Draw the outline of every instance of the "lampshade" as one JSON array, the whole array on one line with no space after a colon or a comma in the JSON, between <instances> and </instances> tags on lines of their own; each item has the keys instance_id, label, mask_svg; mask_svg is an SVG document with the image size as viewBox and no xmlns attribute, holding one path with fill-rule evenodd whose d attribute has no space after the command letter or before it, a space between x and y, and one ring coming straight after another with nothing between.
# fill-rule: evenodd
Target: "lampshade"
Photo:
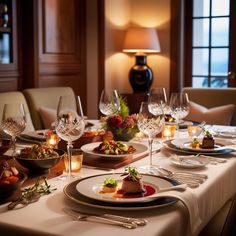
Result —
<instances>
[{"instance_id":1,"label":"lampshade","mask_svg":"<svg viewBox=\"0 0 236 236\"><path fill-rule=\"evenodd\" d=\"M123 47L123 52L134 53L140 52L147 53L153 53L160 52L160 45L156 29L152 28L132 27L134 28L129 28L126 33L126 34Z\"/></svg>"}]
</instances>

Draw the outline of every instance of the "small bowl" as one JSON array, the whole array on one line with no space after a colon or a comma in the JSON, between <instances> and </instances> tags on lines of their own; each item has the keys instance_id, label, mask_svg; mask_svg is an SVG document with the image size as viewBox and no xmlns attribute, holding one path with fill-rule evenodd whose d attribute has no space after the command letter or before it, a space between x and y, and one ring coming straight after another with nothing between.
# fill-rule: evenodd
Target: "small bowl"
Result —
<instances>
[{"instance_id":1,"label":"small bowl","mask_svg":"<svg viewBox=\"0 0 236 236\"><path fill-rule=\"evenodd\" d=\"M64 155L66 153L62 150L58 149L54 149L59 155L60 156L51 158L43 159L33 159L25 158L18 156L15 157L15 158L19 163L21 165L29 170L29 172L42 172L47 171L51 168L55 166L61 159Z\"/></svg>"},{"instance_id":2,"label":"small bowl","mask_svg":"<svg viewBox=\"0 0 236 236\"><path fill-rule=\"evenodd\" d=\"M12 140L10 139L4 138L0 138L0 155L3 155L10 147L11 149L12 144Z\"/></svg>"},{"instance_id":3,"label":"small bowl","mask_svg":"<svg viewBox=\"0 0 236 236\"><path fill-rule=\"evenodd\" d=\"M0 201L5 201L3 200L10 199L21 187L21 186L26 179L27 179L27 175L25 173L21 172L20 171L18 175L19 179L17 182L6 184L0 184Z\"/></svg>"}]
</instances>

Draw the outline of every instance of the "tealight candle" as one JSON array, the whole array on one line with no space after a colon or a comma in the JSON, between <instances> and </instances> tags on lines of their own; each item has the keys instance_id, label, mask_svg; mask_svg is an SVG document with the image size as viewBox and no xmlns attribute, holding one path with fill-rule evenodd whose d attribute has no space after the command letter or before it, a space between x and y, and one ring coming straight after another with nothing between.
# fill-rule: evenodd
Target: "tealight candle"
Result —
<instances>
[{"instance_id":1,"label":"tealight candle","mask_svg":"<svg viewBox=\"0 0 236 236\"><path fill-rule=\"evenodd\" d=\"M79 149L72 149L71 164L71 172L74 173L78 173L81 169L82 168L83 154L81 150ZM65 171L68 172L69 167L68 162L68 157L69 156L65 155L64 160L65 167Z\"/></svg>"},{"instance_id":2,"label":"tealight candle","mask_svg":"<svg viewBox=\"0 0 236 236\"><path fill-rule=\"evenodd\" d=\"M176 126L177 125L164 125L164 127L162 133L162 137L165 138L173 138L175 134Z\"/></svg>"},{"instance_id":3,"label":"tealight candle","mask_svg":"<svg viewBox=\"0 0 236 236\"><path fill-rule=\"evenodd\" d=\"M47 134L46 135L46 143L50 146L54 148L57 148L58 144L60 140L57 134L56 134L52 132L51 132Z\"/></svg>"}]
</instances>

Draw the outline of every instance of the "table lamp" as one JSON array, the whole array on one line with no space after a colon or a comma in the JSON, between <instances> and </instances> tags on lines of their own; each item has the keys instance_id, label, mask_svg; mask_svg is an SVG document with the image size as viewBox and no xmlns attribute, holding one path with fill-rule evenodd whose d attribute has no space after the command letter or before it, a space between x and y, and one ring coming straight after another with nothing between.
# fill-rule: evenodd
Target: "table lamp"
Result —
<instances>
[{"instance_id":1,"label":"table lamp","mask_svg":"<svg viewBox=\"0 0 236 236\"><path fill-rule=\"evenodd\" d=\"M136 61L135 65L130 69L129 74L129 80L134 92L147 92L150 88L153 81L153 73L151 68L147 64L147 53L155 53L160 52L160 45L157 33L155 28L150 28L134 27L128 29L126 33L124 43L123 52L131 53L135 53Z\"/></svg>"}]
</instances>

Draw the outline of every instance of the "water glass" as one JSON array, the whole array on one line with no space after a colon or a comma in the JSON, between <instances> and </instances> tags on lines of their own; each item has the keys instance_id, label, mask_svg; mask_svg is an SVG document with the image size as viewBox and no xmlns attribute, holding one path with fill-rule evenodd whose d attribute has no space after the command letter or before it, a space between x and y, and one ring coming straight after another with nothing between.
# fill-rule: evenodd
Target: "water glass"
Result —
<instances>
[{"instance_id":1,"label":"water glass","mask_svg":"<svg viewBox=\"0 0 236 236\"><path fill-rule=\"evenodd\" d=\"M102 91L99 103L99 108L102 114L108 116L112 115L116 113L120 110L120 104L118 92L115 90L114 90L107 89Z\"/></svg>"},{"instance_id":2,"label":"water glass","mask_svg":"<svg viewBox=\"0 0 236 236\"><path fill-rule=\"evenodd\" d=\"M147 102L142 102L138 116L138 127L141 132L148 136L149 154L149 165L143 166L142 166L138 169L142 172L152 174L157 172L159 167L155 167L152 162L152 149L153 139L157 134L161 132L164 124L164 116L162 112L162 114L154 115L149 109L149 103Z\"/></svg>"},{"instance_id":3,"label":"water glass","mask_svg":"<svg viewBox=\"0 0 236 236\"><path fill-rule=\"evenodd\" d=\"M26 126L26 116L23 104L19 103L13 103L9 104L5 104L3 110L3 115L2 120L1 127L5 133L9 134L11 136L13 145L13 157L15 154L15 150L16 136L22 133L24 130Z\"/></svg>"}]
</instances>

